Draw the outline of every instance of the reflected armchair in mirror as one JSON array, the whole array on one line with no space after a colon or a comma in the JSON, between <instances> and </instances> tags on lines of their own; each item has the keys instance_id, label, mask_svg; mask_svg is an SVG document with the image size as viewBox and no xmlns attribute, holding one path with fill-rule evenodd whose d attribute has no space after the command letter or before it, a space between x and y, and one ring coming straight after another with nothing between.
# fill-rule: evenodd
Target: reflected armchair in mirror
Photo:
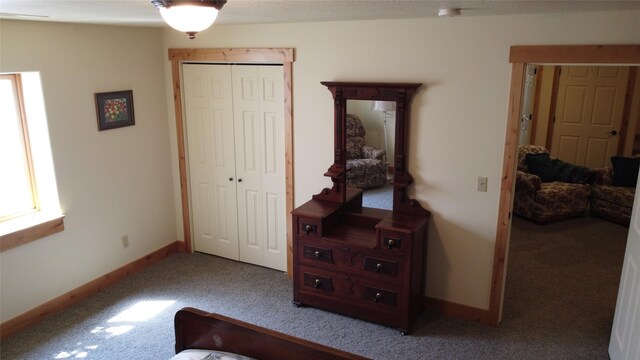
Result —
<instances>
[{"instance_id":1,"label":"reflected armchair in mirror","mask_svg":"<svg viewBox=\"0 0 640 360\"><path fill-rule=\"evenodd\" d=\"M346 165L347 172L346 177L346 182L347 186L367 189L381 186L385 184L387 179L387 170L386 165L383 160L385 151L372 146L368 146L365 139L366 131L358 115L346 114L346 152L347 156Z\"/></svg>"}]
</instances>

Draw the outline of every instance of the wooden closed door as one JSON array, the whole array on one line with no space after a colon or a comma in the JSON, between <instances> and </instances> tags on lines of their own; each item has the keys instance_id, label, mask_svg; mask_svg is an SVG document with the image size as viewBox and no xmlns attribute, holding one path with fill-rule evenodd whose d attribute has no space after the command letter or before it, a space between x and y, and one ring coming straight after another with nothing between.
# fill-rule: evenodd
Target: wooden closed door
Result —
<instances>
[{"instance_id":1,"label":"wooden closed door","mask_svg":"<svg viewBox=\"0 0 640 360\"><path fill-rule=\"evenodd\" d=\"M609 158L617 153L623 112L629 67L607 66L562 66L559 82L555 118L551 148L551 155L568 162L593 168L603 167L609 165Z\"/></svg>"},{"instance_id":2,"label":"wooden closed door","mask_svg":"<svg viewBox=\"0 0 640 360\"><path fill-rule=\"evenodd\" d=\"M286 270L286 225L285 192L283 70L282 66L184 64L183 72L188 151L189 177L194 245L195 250L281 270Z\"/></svg>"}]
</instances>

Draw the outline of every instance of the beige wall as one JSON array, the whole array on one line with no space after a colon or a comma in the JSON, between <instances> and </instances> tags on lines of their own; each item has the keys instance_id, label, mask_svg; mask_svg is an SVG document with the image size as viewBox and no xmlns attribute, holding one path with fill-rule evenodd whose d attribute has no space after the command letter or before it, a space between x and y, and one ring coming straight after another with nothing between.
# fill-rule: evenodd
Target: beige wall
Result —
<instances>
[{"instance_id":1,"label":"beige wall","mask_svg":"<svg viewBox=\"0 0 640 360\"><path fill-rule=\"evenodd\" d=\"M0 258L0 317L3 322L150 253L176 240L171 173L169 131L163 73L162 32L158 29L76 25L0 20L0 72L39 71L41 76L60 200L65 217L65 231L1 253ZM94 92L133 90L136 126L98 132L97 128ZM130 247L122 249L121 236L129 235Z\"/></svg>"},{"instance_id":2,"label":"beige wall","mask_svg":"<svg viewBox=\"0 0 640 360\"><path fill-rule=\"evenodd\" d=\"M324 80L418 82L424 83L414 100L412 110L409 169L417 182L411 193L433 214L429 230L427 294L433 297L480 308L488 308L505 135L510 66L508 62L509 46L514 45L539 44L602 44L640 43L640 12L622 12L514 16L439 18L428 19L233 26L214 26L189 41L184 34L165 29L165 46L169 48L190 47L295 47L296 58L293 66L294 110L295 204L300 205L331 182L322 176L332 162L332 94L319 82ZM488 192L475 192L477 176L488 176ZM165 77L169 82L170 72L167 60ZM174 177L177 156L174 148Z\"/></svg>"}]
</instances>

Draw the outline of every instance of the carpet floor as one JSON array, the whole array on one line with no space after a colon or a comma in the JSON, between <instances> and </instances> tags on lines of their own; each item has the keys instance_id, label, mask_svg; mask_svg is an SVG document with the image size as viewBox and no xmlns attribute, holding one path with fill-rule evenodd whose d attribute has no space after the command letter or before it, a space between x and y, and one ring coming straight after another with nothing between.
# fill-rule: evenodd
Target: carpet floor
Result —
<instances>
[{"instance_id":1,"label":"carpet floor","mask_svg":"<svg viewBox=\"0 0 640 360\"><path fill-rule=\"evenodd\" d=\"M515 217L513 221L503 320L499 328L448 317L426 311L419 319L411 336L402 336L397 330L311 308L297 308L291 304L292 294L291 284L284 273L203 254L176 254L64 311L50 317L1 342L0 358L5 359L168 359L174 354L173 315L180 308L190 306L217 313L376 359L608 359L607 351L628 228L600 220L587 218L569 220L542 226Z\"/></svg>"}]
</instances>

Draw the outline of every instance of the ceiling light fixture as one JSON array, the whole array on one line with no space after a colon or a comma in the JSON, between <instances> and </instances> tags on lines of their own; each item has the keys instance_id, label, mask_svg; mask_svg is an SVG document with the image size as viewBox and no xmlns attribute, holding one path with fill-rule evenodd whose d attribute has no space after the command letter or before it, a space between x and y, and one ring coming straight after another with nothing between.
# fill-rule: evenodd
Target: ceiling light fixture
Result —
<instances>
[{"instance_id":1,"label":"ceiling light fixture","mask_svg":"<svg viewBox=\"0 0 640 360\"><path fill-rule=\"evenodd\" d=\"M195 39L195 34L206 29L213 24L217 16L219 10L226 4L227 0L151 0L151 2L159 11L166 23L176 30L187 33L190 39Z\"/></svg>"},{"instance_id":2,"label":"ceiling light fixture","mask_svg":"<svg viewBox=\"0 0 640 360\"><path fill-rule=\"evenodd\" d=\"M440 10L439 8L438 15L440 17L452 17L461 15L461 8L441 8Z\"/></svg>"}]
</instances>

